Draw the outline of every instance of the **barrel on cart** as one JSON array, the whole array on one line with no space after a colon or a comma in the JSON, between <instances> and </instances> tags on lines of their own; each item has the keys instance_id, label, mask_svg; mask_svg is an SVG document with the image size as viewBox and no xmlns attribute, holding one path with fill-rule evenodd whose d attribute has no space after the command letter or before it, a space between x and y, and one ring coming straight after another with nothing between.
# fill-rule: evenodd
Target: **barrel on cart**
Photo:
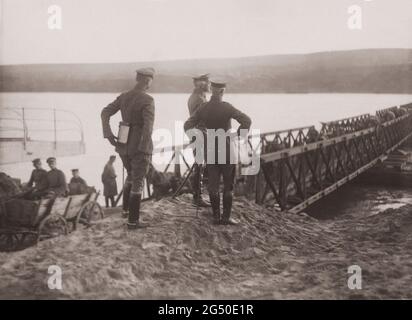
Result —
<instances>
[{"instance_id":1,"label":"barrel on cart","mask_svg":"<svg viewBox=\"0 0 412 320\"><path fill-rule=\"evenodd\" d=\"M55 237L61 235L65 235L75 230L80 226L89 227L93 222L104 218L103 211L97 201L99 194L93 187L91 192L83 194L64 197L47 198L35 201L20 199L12 199L0 204L0 251L12 251L21 249L37 243L42 240Z\"/></svg>"}]
</instances>

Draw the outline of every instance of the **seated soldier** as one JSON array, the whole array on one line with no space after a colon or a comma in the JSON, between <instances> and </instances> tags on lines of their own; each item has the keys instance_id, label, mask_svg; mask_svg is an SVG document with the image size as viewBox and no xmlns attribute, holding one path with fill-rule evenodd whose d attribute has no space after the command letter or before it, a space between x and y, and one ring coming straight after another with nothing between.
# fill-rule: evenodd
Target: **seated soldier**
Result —
<instances>
[{"instance_id":1,"label":"seated soldier","mask_svg":"<svg viewBox=\"0 0 412 320\"><path fill-rule=\"evenodd\" d=\"M64 196L68 193L68 188L65 175L62 171L56 168L56 158L52 157L51 157L47 159L47 162L51 170L47 172L48 187L47 191L47 195L48 197L59 196Z\"/></svg>"},{"instance_id":2,"label":"seated soldier","mask_svg":"<svg viewBox=\"0 0 412 320\"><path fill-rule=\"evenodd\" d=\"M79 173L79 169L72 169L72 177L69 184L69 192L71 195L82 194L87 193L88 187L87 183L84 179L80 177Z\"/></svg>"},{"instance_id":3,"label":"seated soldier","mask_svg":"<svg viewBox=\"0 0 412 320\"><path fill-rule=\"evenodd\" d=\"M38 199L45 195L48 185L47 175L47 171L42 168L42 164L40 159L36 158L32 162L35 169L32 171L30 179L28 183L27 182L27 187L30 191L26 196L27 199L31 199L33 200Z\"/></svg>"}]
</instances>

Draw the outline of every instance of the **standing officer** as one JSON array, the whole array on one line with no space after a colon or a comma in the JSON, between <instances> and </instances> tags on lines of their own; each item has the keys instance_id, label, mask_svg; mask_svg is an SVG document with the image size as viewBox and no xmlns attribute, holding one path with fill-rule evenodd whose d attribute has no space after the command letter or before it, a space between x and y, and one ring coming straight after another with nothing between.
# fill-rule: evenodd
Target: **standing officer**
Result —
<instances>
[{"instance_id":1,"label":"standing officer","mask_svg":"<svg viewBox=\"0 0 412 320\"><path fill-rule=\"evenodd\" d=\"M214 145L215 156L217 156L225 150L225 159L224 163L219 163L218 159L210 159L207 156L208 186L209 195L214 217L214 223L219 224L236 224L230 219L232 203L232 195L234 180L235 169L236 165L230 163L230 156L231 150L230 139L226 134L223 146L216 143L220 140L216 136L213 142L208 141L208 153L210 144ZM210 101L200 107L185 123L184 127L185 131L195 128L203 122L208 131L207 138L209 140L211 131L222 129L227 133L231 128L231 118L237 120L240 124L237 132L238 134L246 132L250 129L251 123L251 119L230 104L222 100L226 85L225 83L211 82L212 94ZM223 200L223 216L220 215L220 204L219 185L221 176L223 176L224 187Z\"/></svg>"},{"instance_id":2,"label":"standing officer","mask_svg":"<svg viewBox=\"0 0 412 320\"><path fill-rule=\"evenodd\" d=\"M154 99L145 92L151 87L155 71L151 68L144 68L137 70L136 79L137 83L135 87L131 90L121 94L116 100L103 109L101 115L103 130L103 134L116 149L119 154L127 173L127 177L123 192L124 209L129 210L128 219L128 229L136 229L144 226L139 224L140 208L144 179L148 171L153 149L152 137L152 133L155 114L154 103ZM110 117L119 111L120 110L122 119L119 130L119 137L115 137L110 126Z\"/></svg>"},{"instance_id":3,"label":"standing officer","mask_svg":"<svg viewBox=\"0 0 412 320\"><path fill-rule=\"evenodd\" d=\"M207 102L206 93L210 91L210 87L209 74L204 74L193 78L194 89L192 93L189 98L188 103L189 115L192 116L198 109L202 105ZM202 198L201 189L202 165L195 162L194 165L193 182L193 202L195 206L202 207L210 207ZM205 132L205 128L203 124L198 124L197 128Z\"/></svg>"}]
</instances>

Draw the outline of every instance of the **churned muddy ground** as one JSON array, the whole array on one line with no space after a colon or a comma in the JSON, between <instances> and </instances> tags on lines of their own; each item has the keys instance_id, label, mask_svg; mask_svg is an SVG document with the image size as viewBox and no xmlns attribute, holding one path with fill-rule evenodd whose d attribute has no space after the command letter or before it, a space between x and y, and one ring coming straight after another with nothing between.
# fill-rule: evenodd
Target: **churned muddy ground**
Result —
<instances>
[{"instance_id":1,"label":"churned muddy ground","mask_svg":"<svg viewBox=\"0 0 412 320\"><path fill-rule=\"evenodd\" d=\"M234 204L234 216L241 223L237 226L213 226L208 208L197 211L192 207L188 196L183 196L178 203L165 199L158 202L148 202L143 205L144 221L150 223L151 227L134 232L125 231L124 221L119 214L111 214L90 229L77 231L67 236L44 241L37 246L13 253L0 253L0 298L90 298L94 299L119 298L183 298L206 299L214 298L279 299L352 299L412 298L412 205L407 203L396 209L389 209L374 215L345 214L330 220L317 220L305 214L294 215L269 211L244 198L238 198ZM47 284L47 270L50 265L58 265L62 270L63 290L49 290ZM349 265L359 265L362 269L362 290L350 290L347 285Z\"/></svg>"}]
</instances>

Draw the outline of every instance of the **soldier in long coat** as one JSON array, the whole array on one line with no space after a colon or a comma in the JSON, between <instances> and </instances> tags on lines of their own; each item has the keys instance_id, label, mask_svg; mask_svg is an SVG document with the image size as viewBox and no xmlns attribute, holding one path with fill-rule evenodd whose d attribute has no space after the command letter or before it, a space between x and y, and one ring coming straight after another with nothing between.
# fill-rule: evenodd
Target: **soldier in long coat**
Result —
<instances>
[{"instance_id":1,"label":"soldier in long coat","mask_svg":"<svg viewBox=\"0 0 412 320\"><path fill-rule=\"evenodd\" d=\"M115 206L115 201L114 197L118 194L116 178L117 176L113 165L116 158L116 156L112 155L109 159L108 163L105 166L102 175L102 180L104 188L104 194L106 207L109 207L109 199L111 203L112 208L113 207Z\"/></svg>"}]
</instances>

